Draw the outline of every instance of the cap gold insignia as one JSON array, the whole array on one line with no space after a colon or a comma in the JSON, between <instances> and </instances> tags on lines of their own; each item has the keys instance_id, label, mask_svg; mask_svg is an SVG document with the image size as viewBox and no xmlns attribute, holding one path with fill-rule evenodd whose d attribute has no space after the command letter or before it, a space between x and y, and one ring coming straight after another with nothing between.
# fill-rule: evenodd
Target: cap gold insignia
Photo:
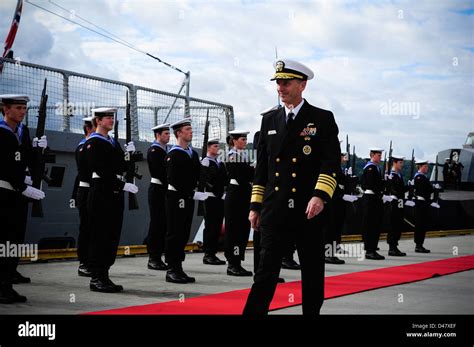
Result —
<instances>
[{"instance_id":1,"label":"cap gold insignia","mask_svg":"<svg viewBox=\"0 0 474 347\"><path fill-rule=\"evenodd\" d=\"M303 152L305 155L309 155L310 154L312 150L311 146L307 145L306 144L303 148Z\"/></svg>"},{"instance_id":2,"label":"cap gold insignia","mask_svg":"<svg viewBox=\"0 0 474 347\"><path fill-rule=\"evenodd\" d=\"M280 72L283 71L285 65L283 61L278 61L276 64L276 72Z\"/></svg>"}]
</instances>

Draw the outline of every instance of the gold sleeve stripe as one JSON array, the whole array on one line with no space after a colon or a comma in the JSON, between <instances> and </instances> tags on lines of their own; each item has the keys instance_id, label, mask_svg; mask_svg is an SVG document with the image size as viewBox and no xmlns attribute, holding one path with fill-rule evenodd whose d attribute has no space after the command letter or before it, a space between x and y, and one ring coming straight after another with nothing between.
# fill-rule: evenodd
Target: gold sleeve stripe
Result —
<instances>
[{"instance_id":1,"label":"gold sleeve stripe","mask_svg":"<svg viewBox=\"0 0 474 347\"><path fill-rule=\"evenodd\" d=\"M252 194L251 199L251 203L262 203L263 201L263 195L256 194Z\"/></svg>"},{"instance_id":2,"label":"gold sleeve stripe","mask_svg":"<svg viewBox=\"0 0 474 347\"><path fill-rule=\"evenodd\" d=\"M265 189L266 188L258 187L253 187L253 189L251 190L258 191L264 191Z\"/></svg>"},{"instance_id":3,"label":"gold sleeve stripe","mask_svg":"<svg viewBox=\"0 0 474 347\"><path fill-rule=\"evenodd\" d=\"M335 185L337 184L336 179L330 176L331 175L324 174L320 174L319 177L319 179L325 178L327 179Z\"/></svg>"},{"instance_id":4,"label":"gold sleeve stripe","mask_svg":"<svg viewBox=\"0 0 474 347\"><path fill-rule=\"evenodd\" d=\"M336 183L333 182L328 180L329 179L323 178L320 177L317 182L318 183L323 183L328 185L334 189L336 188Z\"/></svg>"},{"instance_id":5,"label":"gold sleeve stripe","mask_svg":"<svg viewBox=\"0 0 474 347\"><path fill-rule=\"evenodd\" d=\"M333 195L335 189L327 184L322 182L318 182L316 185L315 189L318 190L320 190L326 192L329 196L331 199Z\"/></svg>"},{"instance_id":6,"label":"gold sleeve stripe","mask_svg":"<svg viewBox=\"0 0 474 347\"><path fill-rule=\"evenodd\" d=\"M253 185L253 189L260 189L264 190L266 188L264 186L258 185Z\"/></svg>"}]
</instances>

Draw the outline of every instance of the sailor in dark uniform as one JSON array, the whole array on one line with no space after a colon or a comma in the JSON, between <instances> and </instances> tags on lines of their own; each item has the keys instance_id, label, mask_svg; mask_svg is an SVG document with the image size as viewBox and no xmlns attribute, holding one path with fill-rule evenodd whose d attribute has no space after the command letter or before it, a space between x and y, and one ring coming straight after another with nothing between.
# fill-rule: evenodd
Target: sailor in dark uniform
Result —
<instances>
[{"instance_id":1,"label":"sailor in dark uniform","mask_svg":"<svg viewBox=\"0 0 474 347\"><path fill-rule=\"evenodd\" d=\"M171 127L177 140L177 144L171 147L165 159L168 188L166 198L167 230L165 252L165 258L169 268L166 275L166 281L176 283L190 283L195 282L195 278L189 276L183 271L182 264L185 258L185 247L188 241L190 234L195 203L193 199L197 194L195 191L197 187L200 173L200 161L197 152L193 150L190 145L192 140L193 132L190 119L186 118L172 124Z\"/></svg>"},{"instance_id":2,"label":"sailor in dark uniform","mask_svg":"<svg viewBox=\"0 0 474 347\"><path fill-rule=\"evenodd\" d=\"M73 193L73 198L79 211L79 231L77 252L79 261L78 276L90 277L91 273L88 260L90 243L90 228L88 216L87 203L91 180L91 171L90 173L85 151L84 144L90 136L95 130L92 121L93 117L82 118L84 122L83 129L85 136L78 144L75 151L75 158L78 172Z\"/></svg>"},{"instance_id":3,"label":"sailor in dark uniform","mask_svg":"<svg viewBox=\"0 0 474 347\"><path fill-rule=\"evenodd\" d=\"M243 313L247 315L266 315L276 287L281 265L281 260L289 245L296 244L299 259L301 264L302 282L303 315L318 315L324 299L324 247L322 230L325 220L324 205L332 198L336 185L336 173L340 159L340 147L338 139L338 128L331 112L310 105L302 96L308 79L313 78L313 72L305 66L292 60L280 60L275 63L276 72L273 79L277 81L277 89L285 107L263 116L258 147L256 172L253 184L249 219L254 229L261 234L261 246L260 259L254 282Z\"/></svg>"},{"instance_id":4,"label":"sailor in dark uniform","mask_svg":"<svg viewBox=\"0 0 474 347\"><path fill-rule=\"evenodd\" d=\"M254 174L254 170L250 162L251 158L245 150L247 143L247 139L248 131L234 130L229 132L230 138L228 144L230 149L227 155L226 168L229 181L227 188L225 199L225 255L228 262L227 274L231 276L252 276L252 272L244 269L241 264L245 257L245 252L249 237L250 231L250 223L248 219L248 215L252 186L251 186Z\"/></svg>"},{"instance_id":5,"label":"sailor in dark uniform","mask_svg":"<svg viewBox=\"0 0 474 347\"><path fill-rule=\"evenodd\" d=\"M364 167L361 179L361 184L364 194L362 198L363 216L363 221L364 245L366 253L366 259L379 260L385 259L385 257L376 252L380 234L380 227L383 215L383 193L384 183L380 165L383 149L375 148L370 148L370 159Z\"/></svg>"},{"instance_id":6,"label":"sailor in dark uniform","mask_svg":"<svg viewBox=\"0 0 474 347\"><path fill-rule=\"evenodd\" d=\"M228 180L225 165L218 157L219 151L219 138L209 139L207 145L207 151L206 155L201 161L201 168L200 185L204 191L208 193L208 197L204 202L204 215L205 225L203 233L203 245L204 253L203 263L210 265L226 265L225 261L218 258L216 255L218 248L218 242L223 223L224 213L224 202L223 197L226 185Z\"/></svg>"},{"instance_id":7,"label":"sailor in dark uniform","mask_svg":"<svg viewBox=\"0 0 474 347\"><path fill-rule=\"evenodd\" d=\"M84 145L86 152L87 161L92 177L87 203L90 227L90 251L89 264L92 275L89 288L93 291L112 293L122 291L123 287L112 282L109 277L109 269L114 264L119 243L123 220L124 200L124 191L137 194L138 186L123 181L123 173L126 169L125 155L117 139L112 138L107 134L113 129L117 108L98 108L92 110L94 118L93 123L96 128L96 132L92 133Z\"/></svg>"},{"instance_id":8,"label":"sailor in dark uniform","mask_svg":"<svg viewBox=\"0 0 474 347\"><path fill-rule=\"evenodd\" d=\"M422 253L429 253L430 251L423 246L425 238L425 235L429 225L429 207L440 208L439 204L431 199L431 195L435 191L427 176L429 169L428 161L423 160L419 160L415 162L418 170L414 177L414 191L416 199L415 206L415 229L414 240L416 245L415 252Z\"/></svg>"},{"instance_id":9,"label":"sailor in dark uniform","mask_svg":"<svg viewBox=\"0 0 474 347\"><path fill-rule=\"evenodd\" d=\"M4 116L0 123L0 244L4 250L10 249L14 246L19 247L24 241L24 229L26 225L27 198L38 200L43 199L45 195L42 191L31 186L31 180L25 176L25 157L27 153L23 152L21 145L23 139L25 138L21 124L25 116L29 99L26 95L10 95L0 95L2 112ZM11 285L19 282L14 280L18 277L17 273L18 257L0 256L0 303L7 304L17 302L27 302L27 297L18 294Z\"/></svg>"},{"instance_id":10,"label":"sailor in dark uniform","mask_svg":"<svg viewBox=\"0 0 474 347\"><path fill-rule=\"evenodd\" d=\"M155 138L147 153L147 159L151 180L148 192L148 198L150 218L149 230L146 242L149 255L148 268L154 270L168 270L168 266L163 262L162 257L165 249L166 231L166 207L165 202L167 187L167 183L165 163L165 158L168 150L167 145L170 139L170 125L166 123L153 127Z\"/></svg>"},{"instance_id":11,"label":"sailor in dark uniform","mask_svg":"<svg viewBox=\"0 0 474 347\"><path fill-rule=\"evenodd\" d=\"M408 190L408 188L403 181L402 171L404 163L404 156L392 155L393 165L388 180L388 190L393 199L390 203L389 210L390 208L390 228L387 237L387 242L389 245L389 249L388 256L406 256L406 253L402 252L398 249L398 242L400 239L404 224L404 204L405 194Z\"/></svg>"}]
</instances>

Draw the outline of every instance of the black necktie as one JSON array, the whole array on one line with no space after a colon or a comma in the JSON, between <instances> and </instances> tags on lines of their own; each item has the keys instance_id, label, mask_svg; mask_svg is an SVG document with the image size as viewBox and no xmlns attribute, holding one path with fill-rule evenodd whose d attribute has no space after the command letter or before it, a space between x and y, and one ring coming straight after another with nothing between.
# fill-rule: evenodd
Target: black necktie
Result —
<instances>
[{"instance_id":1,"label":"black necktie","mask_svg":"<svg viewBox=\"0 0 474 347\"><path fill-rule=\"evenodd\" d=\"M287 129L290 129L294 119L294 115L295 116L293 112L290 112L287 117Z\"/></svg>"}]
</instances>

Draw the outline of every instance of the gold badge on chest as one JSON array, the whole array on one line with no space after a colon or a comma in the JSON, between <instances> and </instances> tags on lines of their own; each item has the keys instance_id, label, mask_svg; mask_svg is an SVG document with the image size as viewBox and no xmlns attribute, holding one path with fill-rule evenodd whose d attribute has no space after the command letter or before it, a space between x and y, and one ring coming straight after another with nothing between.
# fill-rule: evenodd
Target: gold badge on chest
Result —
<instances>
[{"instance_id":1,"label":"gold badge on chest","mask_svg":"<svg viewBox=\"0 0 474 347\"><path fill-rule=\"evenodd\" d=\"M305 155L309 155L310 154L312 150L311 146L307 145L306 144L303 148L303 152Z\"/></svg>"}]
</instances>

